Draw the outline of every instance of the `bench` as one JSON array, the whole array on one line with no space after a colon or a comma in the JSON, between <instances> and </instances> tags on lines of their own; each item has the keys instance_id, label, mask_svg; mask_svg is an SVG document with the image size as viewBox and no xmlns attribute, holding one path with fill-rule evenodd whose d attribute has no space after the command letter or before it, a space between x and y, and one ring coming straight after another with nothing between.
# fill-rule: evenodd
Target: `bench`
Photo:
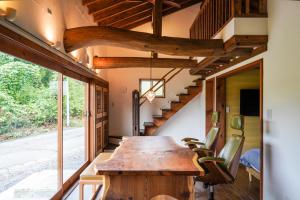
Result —
<instances>
[{"instance_id":1,"label":"bench","mask_svg":"<svg viewBox=\"0 0 300 200\"><path fill-rule=\"evenodd\" d=\"M84 198L84 187L86 184L91 185L92 185L92 189L93 197L95 196L97 190L99 189L103 182L103 176L101 175L96 175L96 173L94 169L95 165L106 161L106 160L110 159L110 158L112 154L111 152L103 152L105 153L100 153L89 165L80 175L79 186L79 190L80 200L83 200Z\"/></svg>"}]
</instances>

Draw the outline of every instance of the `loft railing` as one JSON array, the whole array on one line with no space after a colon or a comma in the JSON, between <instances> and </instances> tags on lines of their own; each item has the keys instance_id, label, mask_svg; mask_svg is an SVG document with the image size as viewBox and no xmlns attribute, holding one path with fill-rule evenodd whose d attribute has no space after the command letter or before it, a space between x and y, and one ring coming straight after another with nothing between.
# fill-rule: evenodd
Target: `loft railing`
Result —
<instances>
[{"instance_id":1,"label":"loft railing","mask_svg":"<svg viewBox=\"0 0 300 200\"><path fill-rule=\"evenodd\" d=\"M190 29L190 37L193 39L210 39L214 37L233 17L267 17L267 0L204 0L200 7L199 13L195 20Z\"/></svg>"}]
</instances>

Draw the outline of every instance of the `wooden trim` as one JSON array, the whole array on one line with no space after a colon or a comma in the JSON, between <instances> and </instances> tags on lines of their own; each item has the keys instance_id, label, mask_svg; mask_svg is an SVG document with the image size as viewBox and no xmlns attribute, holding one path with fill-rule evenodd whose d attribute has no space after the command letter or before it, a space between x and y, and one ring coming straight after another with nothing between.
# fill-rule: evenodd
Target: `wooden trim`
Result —
<instances>
[{"instance_id":1,"label":"wooden trim","mask_svg":"<svg viewBox=\"0 0 300 200\"><path fill-rule=\"evenodd\" d=\"M68 76L81 81L88 82L89 79L94 79L106 86L108 85L108 82L104 80L99 77L93 72L84 66L80 67L69 60L60 56L52 51L51 51L21 35L9 29L2 25L0 25L0 51L10 54L14 56L28 61L61 73Z\"/></svg>"},{"instance_id":2,"label":"wooden trim","mask_svg":"<svg viewBox=\"0 0 300 200\"><path fill-rule=\"evenodd\" d=\"M218 76L216 77L219 78L224 78L235 75L236 74L246 71L251 70L249 69L259 68L261 64L259 64L263 61L262 60L259 60L255 61L251 63L245 65L232 70Z\"/></svg>"},{"instance_id":3,"label":"wooden trim","mask_svg":"<svg viewBox=\"0 0 300 200\"><path fill-rule=\"evenodd\" d=\"M58 182L59 188L63 189L62 188L63 182L63 75L59 73L57 77L58 85L58 102L57 100L58 106L58 128L57 145L57 160Z\"/></svg>"},{"instance_id":4,"label":"wooden trim","mask_svg":"<svg viewBox=\"0 0 300 200\"><path fill-rule=\"evenodd\" d=\"M264 135L263 128L264 130L263 117L263 76L264 78L263 72L264 74L263 65L263 59L258 59L260 60L255 61L228 72L220 75L216 77L217 79L224 78L246 71L257 68L260 70L260 131L261 135L260 148L260 156L261 154L260 161L261 168L260 177L260 199L263 200L263 185L264 179L263 181L264 173Z\"/></svg>"},{"instance_id":5,"label":"wooden trim","mask_svg":"<svg viewBox=\"0 0 300 200\"><path fill-rule=\"evenodd\" d=\"M213 79L206 80L206 90L205 88L206 96L205 94L206 100L205 99L206 105L205 104L206 121L206 135L207 135L212 126L211 119L210 120L212 112L215 110L215 98L216 100L215 91L215 78L211 78ZM211 84L212 84L212 97L208 99L208 83ZM211 104L212 108L208 108L209 102L207 101L211 101L212 105Z\"/></svg>"},{"instance_id":6,"label":"wooden trim","mask_svg":"<svg viewBox=\"0 0 300 200\"><path fill-rule=\"evenodd\" d=\"M96 85L94 81L91 81L89 87L90 96L90 100L89 121L89 125L90 133L89 131L90 139L90 146L89 150L90 152L89 159L90 161L94 159L96 154Z\"/></svg>"},{"instance_id":7,"label":"wooden trim","mask_svg":"<svg viewBox=\"0 0 300 200\"><path fill-rule=\"evenodd\" d=\"M264 80L263 82L264 72L263 59L261 59L256 62L259 62L260 76L260 127L261 135L260 152L260 156L261 154L260 161L261 166L260 169L261 170L260 177L260 199L263 200L263 195L264 187L263 189L264 183L264 145L264 133L263 112L263 96Z\"/></svg>"}]
</instances>

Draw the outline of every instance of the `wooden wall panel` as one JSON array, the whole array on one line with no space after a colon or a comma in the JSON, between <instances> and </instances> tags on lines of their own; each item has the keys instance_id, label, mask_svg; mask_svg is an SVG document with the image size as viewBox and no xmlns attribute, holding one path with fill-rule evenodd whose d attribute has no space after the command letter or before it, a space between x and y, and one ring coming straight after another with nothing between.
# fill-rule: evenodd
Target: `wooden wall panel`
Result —
<instances>
[{"instance_id":1,"label":"wooden wall panel","mask_svg":"<svg viewBox=\"0 0 300 200\"><path fill-rule=\"evenodd\" d=\"M224 146L226 142L226 111L225 113L226 105L226 79L224 78L218 78L216 81L216 111L218 111L220 115L219 120L220 121L219 125L220 131L219 129L218 139L216 147L216 152L219 153L222 149Z\"/></svg>"},{"instance_id":2,"label":"wooden wall panel","mask_svg":"<svg viewBox=\"0 0 300 200\"><path fill-rule=\"evenodd\" d=\"M229 119L233 116L240 113L240 89L259 89L260 85L260 73L258 68L253 70L247 71L227 78L226 85L226 104L229 108L229 112L226 114L226 118ZM260 120L259 116L245 116L245 137L246 137L244 145L243 152L253 148L259 148L261 139L260 128ZM226 136L227 138L234 134L238 132L230 128L229 120L227 120L226 125Z\"/></svg>"},{"instance_id":3,"label":"wooden wall panel","mask_svg":"<svg viewBox=\"0 0 300 200\"><path fill-rule=\"evenodd\" d=\"M212 126L211 120L212 112L214 111L215 93L215 89L214 79L211 79L206 81L206 135L211 128Z\"/></svg>"}]
</instances>

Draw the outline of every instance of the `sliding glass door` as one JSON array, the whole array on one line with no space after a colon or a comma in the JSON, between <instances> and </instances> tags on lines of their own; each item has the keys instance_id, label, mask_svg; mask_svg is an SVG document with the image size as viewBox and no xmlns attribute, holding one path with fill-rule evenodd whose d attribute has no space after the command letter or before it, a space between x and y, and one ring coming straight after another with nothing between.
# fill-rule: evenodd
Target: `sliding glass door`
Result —
<instances>
[{"instance_id":1,"label":"sliding glass door","mask_svg":"<svg viewBox=\"0 0 300 200\"><path fill-rule=\"evenodd\" d=\"M26 199L31 200L42 200L50 199L61 189L66 185L67 180L73 179L83 165L87 163L88 154L87 135L88 126L86 114L88 109L87 99L87 93L88 83L77 80L40 66L0 52L0 200Z\"/></svg>"},{"instance_id":2,"label":"sliding glass door","mask_svg":"<svg viewBox=\"0 0 300 200\"><path fill-rule=\"evenodd\" d=\"M83 82L64 76L63 83L63 180L65 181L85 163L87 162L87 158L86 154L87 148L86 144L87 122L86 114L87 112L86 95L87 83Z\"/></svg>"},{"instance_id":3,"label":"sliding glass door","mask_svg":"<svg viewBox=\"0 0 300 200\"><path fill-rule=\"evenodd\" d=\"M0 52L0 200L23 199L27 199L38 200L49 199L57 192L60 187L59 183L58 164L58 119L58 73L48 69Z\"/></svg>"}]
</instances>

